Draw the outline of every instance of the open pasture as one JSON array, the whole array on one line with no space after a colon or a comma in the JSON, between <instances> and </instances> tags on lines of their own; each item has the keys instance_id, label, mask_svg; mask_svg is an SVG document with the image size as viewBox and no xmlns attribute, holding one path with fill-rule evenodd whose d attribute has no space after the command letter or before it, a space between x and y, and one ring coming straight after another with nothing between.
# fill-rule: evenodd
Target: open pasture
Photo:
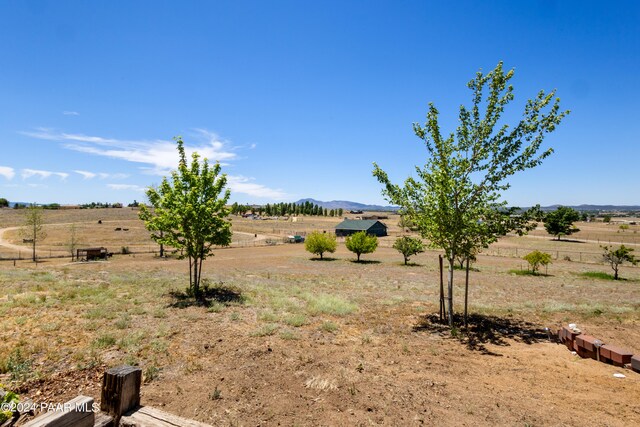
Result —
<instances>
[{"instance_id":1,"label":"open pasture","mask_svg":"<svg viewBox=\"0 0 640 427\"><path fill-rule=\"evenodd\" d=\"M469 301L473 324L469 336L457 329L453 335L428 321L428 316L438 311L437 251L430 251L411 258L413 265L403 266L400 254L388 247L396 236L389 236L374 254L365 255L361 264L341 245L328 261L313 260L300 244L220 249L205 262L204 273L209 289L209 306L194 305L181 294L187 286L187 261L157 258L150 254L118 255L106 262L74 263L58 258L36 264L26 261L0 263L0 383L22 384L23 394L35 400L62 402L80 393L98 396L101 369L124 363L141 365L145 376L142 402L215 425L325 425L340 424L361 425L631 425L640 423L640 375L625 370L625 380L612 377L621 369L574 356L564 347L550 341L544 329L575 322L587 333L640 353L640 268L622 267L623 282L582 277L581 272L608 271L606 265L557 259L544 277L514 275L525 263L516 257L480 255L471 276ZM116 224L128 224L130 231L108 245L143 246L144 233L135 231L136 217L104 218L99 226L96 217L85 219L87 236L107 239ZM551 238L509 236L487 251L554 247ZM234 223L263 236L275 222L234 219ZM456 271L456 310L462 311L463 273ZM598 250L598 243L559 242L566 249ZM84 222L68 213L55 219L62 224ZM304 224L321 229L332 221L305 219ZM51 245L64 240L64 233L50 232ZM584 409L599 414L597 419L581 419ZM51 224L51 230L67 227Z\"/></svg>"}]
</instances>

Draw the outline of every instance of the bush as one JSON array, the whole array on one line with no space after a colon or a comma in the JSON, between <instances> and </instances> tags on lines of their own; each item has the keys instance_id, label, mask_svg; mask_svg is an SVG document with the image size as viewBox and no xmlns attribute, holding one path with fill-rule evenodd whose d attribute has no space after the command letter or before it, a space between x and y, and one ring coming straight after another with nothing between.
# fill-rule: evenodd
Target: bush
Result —
<instances>
[{"instance_id":1,"label":"bush","mask_svg":"<svg viewBox=\"0 0 640 427\"><path fill-rule=\"evenodd\" d=\"M368 235L365 231L361 231L351 235L347 237L345 242L347 249L357 255L357 260L359 263L361 254L373 253L377 248L378 244L378 240L376 236Z\"/></svg>"},{"instance_id":2,"label":"bush","mask_svg":"<svg viewBox=\"0 0 640 427\"><path fill-rule=\"evenodd\" d=\"M305 249L309 252L320 256L320 259L323 259L323 254L327 252L332 253L336 252L337 244L336 237L332 234L322 233L318 231L314 231L306 237L305 242Z\"/></svg>"},{"instance_id":3,"label":"bush","mask_svg":"<svg viewBox=\"0 0 640 427\"><path fill-rule=\"evenodd\" d=\"M536 250L523 257L529 264L532 272L537 273L539 266L545 266L551 263L551 255L547 253L541 252Z\"/></svg>"},{"instance_id":4,"label":"bush","mask_svg":"<svg viewBox=\"0 0 640 427\"><path fill-rule=\"evenodd\" d=\"M404 257L404 264L407 265L410 257L419 253L424 252L424 245L420 238L413 238L408 236L404 236L397 239L394 243L393 248L400 252Z\"/></svg>"}]
</instances>

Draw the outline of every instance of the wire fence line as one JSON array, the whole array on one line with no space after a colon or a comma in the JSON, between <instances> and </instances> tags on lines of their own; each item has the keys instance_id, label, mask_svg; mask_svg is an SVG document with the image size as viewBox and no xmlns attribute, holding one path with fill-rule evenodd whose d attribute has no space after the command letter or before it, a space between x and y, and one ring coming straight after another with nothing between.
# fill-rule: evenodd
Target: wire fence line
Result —
<instances>
[{"instance_id":1,"label":"wire fence line","mask_svg":"<svg viewBox=\"0 0 640 427\"><path fill-rule=\"evenodd\" d=\"M255 233L253 238L235 240L229 246L213 246L215 250L225 249L276 246L290 243L288 236L292 233L284 233L285 237L259 237ZM593 264L603 264L603 252L564 250L549 250L545 252L550 254L554 260L560 260ZM482 251L480 255L519 259L531 252L533 248L517 247L491 247ZM149 246L129 247L110 253L115 256L125 255L148 254L160 255L160 246ZM13 252L7 251L0 253L0 261L16 261L33 259L31 249L26 250ZM68 252L64 254L60 251L37 251L36 260L72 258ZM393 248L394 241L381 239L378 243L379 248ZM172 248L165 248L165 252L172 254L180 252ZM431 253L439 253L443 252L436 249L428 248L427 251ZM345 237L338 237L337 241L342 245L346 241ZM302 237L307 233L301 233Z\"/></svg>"}]
</instances>

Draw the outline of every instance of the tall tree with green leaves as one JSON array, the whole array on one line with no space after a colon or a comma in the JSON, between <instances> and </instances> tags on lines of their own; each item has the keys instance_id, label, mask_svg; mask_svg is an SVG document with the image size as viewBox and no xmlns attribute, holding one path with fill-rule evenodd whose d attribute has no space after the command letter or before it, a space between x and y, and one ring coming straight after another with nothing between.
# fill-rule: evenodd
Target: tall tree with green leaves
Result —
<instances>
[{"instance_id":1,"label":"tall tree with green leaves","mask_svg":"<svg viewBox=\"0 0 640 427\"><path fill-rule=\"evenodd\" d=\"M40 241L45 240L48 234L44 228L43 208L34 204L32 204L26 208L24 212L24 222L22 227L20 230L20 235L32 245L32 261L37 262L36 248Z\"/></svg>"},{"instance_id":2,"label":"tall tree with green leaves","mask_svg":"<svg viewBox=\"0 0 640 427\"><path fill-rule=\"evenodd\" d=\"M180 137L176 137L179 160L178 170L172 172L170 180L165 177L157 188L151 187L147 189L146 193L153 210L143 206L139 214L154 241L183 250L182 257L189 260L189 291L196 299L201 297L200 285L202 270L202 262L211 255L214 246L228 246L231 241L231 225L227 218L229 213L226 204L230 196L230 191L226 189L227 179L226 174L220 174L221 168L219 162L211 167L206 158L201 161L199 155L194 151L189 165L186 156L183 142Z\"/></svg>"},{"instance_id":3,"label":"tall tree with green leaves","mask_svg":"<svg viewBox=\"0 0 640 427\"><path fill-rule=\"evenodd\" d=\"M412 220L422 236L434 247L442 249L449 266L447 292L449 325L453 327L453 273L455 259L461 255L471 255L476 249L486 247L511 227L521 227L523 223L505 215L506 201L502 200L501 193L511 187L506 179L518 172L538 166L552 153L552 149L540 150L545 136L556 128L569 111L560 111L559 99L555 97L555 90L548 93L540 91L536 97L527 101L522 119L512 127L499 121L504 111L514 98L513 88L509 83L514 74L513 69L505 73L501 62L487 74L480 72L467 85L473 94L471 108L462 105L459 110L459 124L455 132L443 136L439 123L439 112L434 105L430 104L425 125L413 124L414 133L425 143L428 154L424 167L416 167L416 177L409 177L402 186L392 183L387 174L375 162L373 174L384 187L383 193L390 202L401 207L403 212Z\"/></svg>"},{"instance_id":4,"label":"tall tree with green leaves","mask_svg":"<svg viewBox=\"0 0 640 427\"><path fill-rule=\"evenodd\" d=\"M566 236L581 231L573 225L573 223L580 220L580 213L570 207L560 206L556 210L547 213L544 218L544 227L549 234L556 236L557 240L560 240L562 236Z\"/></svg>"}]
</instances>

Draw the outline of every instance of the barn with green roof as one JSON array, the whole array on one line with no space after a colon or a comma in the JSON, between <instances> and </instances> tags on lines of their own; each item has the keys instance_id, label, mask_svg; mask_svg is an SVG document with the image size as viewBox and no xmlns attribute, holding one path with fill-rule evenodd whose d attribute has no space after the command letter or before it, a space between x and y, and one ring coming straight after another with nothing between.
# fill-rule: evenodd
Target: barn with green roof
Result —
<instances>
[{"instance_id":1,"label":"barn with green roof","mask_svg":"<svg viewBox=\"0 0 640 427\"><path fill-rule=\"evenodd\" d=\"M335 227L336 236L348 236L360 231L364 231L368 234L378 236L378 237L387 236L387 226L383 223L376 220L358 220L346 219Z\"/></svg>"}]
</instances>

